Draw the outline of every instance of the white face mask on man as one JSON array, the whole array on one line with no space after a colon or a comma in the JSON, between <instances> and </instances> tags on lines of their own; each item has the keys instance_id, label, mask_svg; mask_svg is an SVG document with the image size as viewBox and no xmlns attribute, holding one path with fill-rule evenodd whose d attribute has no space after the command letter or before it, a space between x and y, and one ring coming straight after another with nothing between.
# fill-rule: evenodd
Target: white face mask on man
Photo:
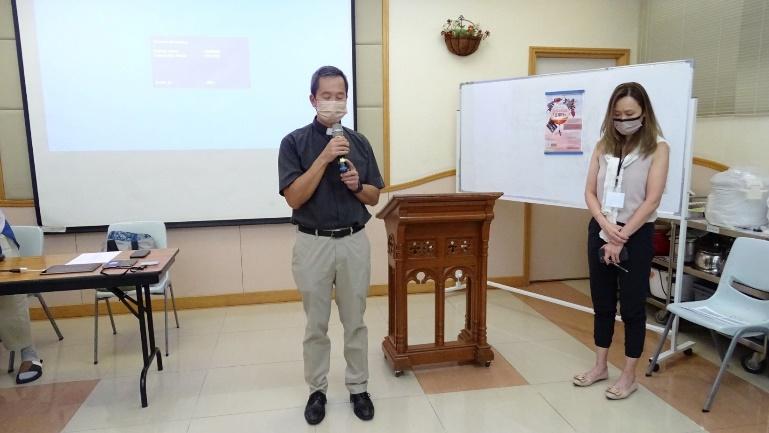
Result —
<instances>
[{"instance_id":1,"label":"white face mask on man","mask_svg":"<svg viewBox=\"0 0 769 433\"><path fill-rule=\"evenodd\" d=\"M328 124L338 123L347 113L347 105L346 101L326 101L318 100L316 103L316 111L319 118L321 120Z\"/></svg>"},{"instance_id":2,"label":"white face mask on man","mask_svg":"<svg viewBox=\"0 0 769 433\"><path fill-rule=\"evenodd\" d=\"M624 136L628 136L633 134L639 130L643 125L642 116L637 116L639 117L628 119L613 119L614 126L617 131Z\"/></svg>"}]
</instances>

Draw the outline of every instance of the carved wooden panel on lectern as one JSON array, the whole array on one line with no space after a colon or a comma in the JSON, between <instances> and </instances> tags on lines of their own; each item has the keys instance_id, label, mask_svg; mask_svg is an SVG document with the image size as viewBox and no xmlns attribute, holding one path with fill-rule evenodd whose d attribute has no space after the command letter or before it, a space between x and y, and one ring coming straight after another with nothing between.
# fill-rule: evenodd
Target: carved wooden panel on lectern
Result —
<instances>
[{"instance_id":1,"label":"carved wooden panel on lectern","mask_svg":"<svg viewBox=\"0 0 769 433\"><path fill-rule=\"evenodd\" d=\"M415 365L450 361L473 362L489 365L494 355L486 339L486 285L489 230L495 201L501 194L497 193L477 194L460 193L432 195L396 195L376 217L384 219L388 237L388 333L383 343L384 354L397 373ZM408 345L407 286L411 281L422 285L428 281L435 282L435 338L431 344ZM449 280L463 285L467 299L464 326L455 340L447 341L444 328L445 310L445 287Z\"/></svg>"},{"instance_id":2,"label":"carved wooden panel on lectern","mask_svg":"<svg viewBox=\"0 0 769 433\"><path fill-rule=\"evenodd\" d=\"M448 238L447 241L447 254L452 256L463 255L474 255L473 246L473 240L470 238Z\"/></svg>"},{"instance_id":3,"label":"carved wooden panel on lectern","mask_svg":"<svg viewBox=\"0 0 769 433\"><path fill-rule=\"evenodd\" d=\"M427 240L416 240L410 241L407 245L408 258L435 258L437 253L436 242L434 239L429 239Z\"/></svg>"}]
</instances>

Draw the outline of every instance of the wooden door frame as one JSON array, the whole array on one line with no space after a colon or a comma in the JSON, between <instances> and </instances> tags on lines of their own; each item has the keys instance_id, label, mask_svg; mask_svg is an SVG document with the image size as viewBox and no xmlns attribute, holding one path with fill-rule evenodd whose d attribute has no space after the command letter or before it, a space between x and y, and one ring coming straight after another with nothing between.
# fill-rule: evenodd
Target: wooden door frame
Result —
<instances>
[{"instance_id":1,"label":"wooden door frame","mask_svg":"<svg viewBox=\"0 0 769 433\"><path fill-rule=\"evenodd\" d=\"M529 46L529 52L528 75L535 75L537 59L542 58L567 58L598 59L614 59L617 66L625 66L629 64L630 60L630 49L604 48L555 47Z\"/></svg>"},{"instance_id":2,"label":"wooden door frame","mask_svg":"<svg viewBox=\"0 0 769 433\"><path fill-rule=\"evenodd\" d=\"M536 75L536 71L537 59L542 58L614 59L617 66L625 66L629 64L630 58L630 49L610 48L555 47L530 46L529 50L528 75ZM523 272L526 285L530 283L531 267L531 235L532 205L528 203L524 203L524 255Z\"/></svg>"}]
</instances>

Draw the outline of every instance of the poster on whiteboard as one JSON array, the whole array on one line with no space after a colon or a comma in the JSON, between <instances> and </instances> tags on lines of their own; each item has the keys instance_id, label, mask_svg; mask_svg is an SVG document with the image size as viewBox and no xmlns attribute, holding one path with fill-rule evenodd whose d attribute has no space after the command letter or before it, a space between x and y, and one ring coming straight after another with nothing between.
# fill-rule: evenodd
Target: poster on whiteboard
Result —
<instances>
[{"instance_id":1,"label":"poster on whiteboard","mask_svg":"<svg viewBox=\"0 0 769 433\"><path fill-rule=\"evenodd\" d=\"M583 155L582 134L582 117L584 90L566 90L564 91L551 91L545 92L545 102L546 114L544 133L544 155Z\"/></svg>"}]
</instances>

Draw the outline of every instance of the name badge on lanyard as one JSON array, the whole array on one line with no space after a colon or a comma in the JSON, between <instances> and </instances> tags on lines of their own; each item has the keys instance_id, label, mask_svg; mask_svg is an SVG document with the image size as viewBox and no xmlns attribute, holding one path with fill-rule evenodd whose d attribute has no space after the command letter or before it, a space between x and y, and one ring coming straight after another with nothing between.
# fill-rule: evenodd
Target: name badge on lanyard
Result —
<instances>
[{"instance_id":1,"label":"name badge on lanyard","mask_svg":"<svg viewBox=\"0 0 769 433\"><path fill-rule=\"evenodd\" d=\"M624 208L625 194L621 192L621 188L619 184L619 181L622 174L622 166L626 157L622 153L622 149L620 149L620 156L617 167L617 171L613 188L606 192L606 205L611 208L622 209Z\"/></svg>"},{"instance_id":2,"label":"name badge on lanyard","mask_svg":"<svg viewBox=\"0 0 769 433\"><path fill-rule=\"evenodd\" d=\"M609 191L608 190L606 198L606 204L608 207L621 209L624 208L625 194L621 192Z\"/></svg>"}]
</instances>

